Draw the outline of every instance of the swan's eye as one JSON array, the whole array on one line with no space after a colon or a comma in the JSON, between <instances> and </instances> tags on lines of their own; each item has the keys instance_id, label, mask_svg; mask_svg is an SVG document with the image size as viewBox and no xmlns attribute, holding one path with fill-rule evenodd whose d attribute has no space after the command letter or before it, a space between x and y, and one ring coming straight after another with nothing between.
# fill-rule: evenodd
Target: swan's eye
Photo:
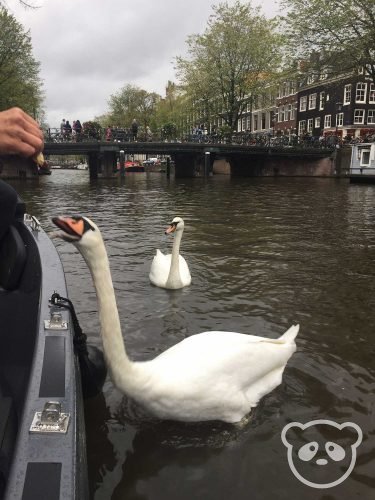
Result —
<instances>
[{"instance_id":1,"label":"swan's eye","mask_svg":"<svg viewBox=\"0 0 375 500\"><path fill-rule=\"evenodd\" d=\"M84 224L84 231L91 230L91 231L95 231L95 229L86 219L82 219Z\"/></svg>"}]
</instances>

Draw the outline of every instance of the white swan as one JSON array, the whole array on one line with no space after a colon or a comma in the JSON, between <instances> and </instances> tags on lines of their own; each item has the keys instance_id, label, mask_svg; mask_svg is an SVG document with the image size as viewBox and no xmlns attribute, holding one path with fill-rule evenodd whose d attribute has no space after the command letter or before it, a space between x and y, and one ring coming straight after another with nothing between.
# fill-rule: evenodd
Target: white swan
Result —
<instances>
[{"instance_id":1,"label":"white swan","mask_svg":"<svg viewBox=\"0 0 375 500\"><path fill-rule=\"evenodd\" d=\"M52 219L60 230L55 235L75 244L83 256L91 272L97 295L104 353L111 377L117 388L140 404L151 414L161 419L195 422L199 421L216 420L233 423L240 421L262 397L281 383L283 372L287 362L296 349L294 340L299 330L299 325L293 326L277 340L232 332L212 331L190 336L149 361L133 362L127 356L122 334L106 249L98 227L86 217L71 217L56 217Z\"/></svg>"},{"instance_id":2,"label":"white swan","mask_svg":"<svg viewBox=\"0 0 375 500\"><path fill-rule=\"evenodd\" d=\"M175 236L171 255L164 255L158 248L152 262L149 277L151 283L159 287L169 289L178 289L190 285L191 281L191 275L187 264L184 258L179 254L179 250L184 227L184 223L183 219L179 217L175 217L172 222L166 230L164 234L170 234L175 232Z\"/></svg>"}]
</instances>

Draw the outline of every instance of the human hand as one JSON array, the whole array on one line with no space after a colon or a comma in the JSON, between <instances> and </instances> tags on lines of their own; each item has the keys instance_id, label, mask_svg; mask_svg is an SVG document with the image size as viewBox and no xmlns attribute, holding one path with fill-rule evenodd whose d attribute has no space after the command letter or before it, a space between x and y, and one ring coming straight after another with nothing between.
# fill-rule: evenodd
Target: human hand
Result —
<instances>
[{"instance_id":1,"label":"human hand","mask_svg":"<svg viewBox=\"0 0 375 500\"><path fill-rule=\"evenodd\" d=\"M25 157L36 155L42 151L44 145L43 138L43 134L38 124L34 119L19 108L14 107L0 113L0 154L18 154Z\"/></svg>"}]
</instances>

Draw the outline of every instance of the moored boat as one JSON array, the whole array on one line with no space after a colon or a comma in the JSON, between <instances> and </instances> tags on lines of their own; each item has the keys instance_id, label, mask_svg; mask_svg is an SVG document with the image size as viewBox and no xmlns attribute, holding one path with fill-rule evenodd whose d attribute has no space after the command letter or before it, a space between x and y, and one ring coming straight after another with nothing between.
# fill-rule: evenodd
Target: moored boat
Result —
<instances>
[{"instance_id":1,"label":"moored boat","mask_svg":"<svg viewBox=\"0 0 375 500\"><path fill-rule=\"evenodd\" d=\"M375 143L359 143L352 146L352 150L350 166L349 177L351 183L375 183Z\"/></svg>"},{"instance_id":2,"label":"moored boat","mask_svg":"<svg viewBox=\"0 0 375 500\"><path fill-rule=\"evenodd\" d=\"M39 165L38 166L38 175L51 175L51 169L48 163L45 161L43 164Z\"/></svg>"},{"instance_id":3,"label":"moored boat","mask_svg":"<svg viewBox=\"0 0 375 500\"><path fill-rule=\"evenodd\" d=\"M74 329L70 310L57 306L51 299L56 292L67 298L67 292L63 267L54 245L35 218L25 214L25 205L19 200L16 217L0 243L0 306L1 328L0 369L0 498L6 500L39 500L43 498L50 500L74 499L79 500L88 498L85 429L79 363L73 343Z\"/></svg>"},{"instance_id":4,"label":"moored boat","mask_svg":"<svg viewBox=\"0 0 375 500\"><path fill-rule=\"evenodd\" d=\"M125 172L144 172L145 170L144 166L137 160L133 160L135 161L126 161L125 164Z\"/></svg>"}]
</instances>

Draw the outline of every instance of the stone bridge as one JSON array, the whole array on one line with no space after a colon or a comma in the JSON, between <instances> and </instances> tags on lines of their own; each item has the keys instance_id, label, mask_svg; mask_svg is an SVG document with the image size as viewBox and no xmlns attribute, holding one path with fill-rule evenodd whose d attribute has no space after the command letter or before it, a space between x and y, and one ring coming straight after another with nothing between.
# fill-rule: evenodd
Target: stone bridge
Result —
<instances>
[{"instance_id":1,"label":"stone bridge","mask_svg":"<svg viewBox=\"0 0 375 500\"><path fill-rule=\"evenodd\" d=\"M304 147L300 145L295 147L285 146L262 146L226 144L187 143L171 142L129 142L84 141L80 142L45 142L44 155L87 155L88 161L90 178L105 177L112 177L116 175L116 165L122 150L124 155L145 154L154 156L159 155L168 155L174 160L176 177L208 176L214 172L245 176L331 176L336 174L334 160L336 153L332 148Z\"/></svg>"}]
</instances>

